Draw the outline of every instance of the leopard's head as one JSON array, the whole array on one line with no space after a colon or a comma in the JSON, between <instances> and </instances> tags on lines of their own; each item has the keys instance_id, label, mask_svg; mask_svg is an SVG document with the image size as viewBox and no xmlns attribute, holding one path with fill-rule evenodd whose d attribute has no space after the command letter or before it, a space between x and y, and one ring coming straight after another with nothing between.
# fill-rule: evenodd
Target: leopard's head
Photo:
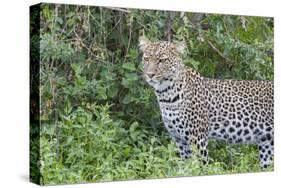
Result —
<instances>
[{"instance_id":1,"label":"leopard's head","mask_svg":"<svg viewBox=\"0 0 281 188\"><path fill-rule=\"evenodd\" d=\"M139 42L140 49L143 53L142 61L143 63L143 70L144 76L146 80L150 85L154 86L162 82L162 80L167 79L173 78L183 67L181 57L184 52L185 48L185 44L182 42L172 42L174 43L164 41L154 42L149 41L146 37L140 37Z\"/></svg>"}]
</instances>

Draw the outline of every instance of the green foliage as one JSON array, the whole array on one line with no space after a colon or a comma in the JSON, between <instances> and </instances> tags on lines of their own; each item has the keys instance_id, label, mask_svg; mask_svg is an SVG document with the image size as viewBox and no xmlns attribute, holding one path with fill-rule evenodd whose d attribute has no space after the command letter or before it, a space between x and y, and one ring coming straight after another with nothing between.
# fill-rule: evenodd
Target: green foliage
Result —
<instances>
[{"instance_id":1,"label":"green foliage","mask_svg":"<svg viewBox=\"0 0 281 188\"><path fill-rule=\"evenodd\" d=\"M216 78L253 79L273 79L273 18L210 15L206 15L197 23L192 22L192 17L196 14L176 12L171 23L171 29L167 29L168 11L159 11L127 10L123 11L83 6L59 5L41 5L40 32L40 54L41 75L40 86L41 107L40 160L36 162L40 169L41 184L69 183L168 177L260 171L257 155L257 149L253 146L235 146L217 142L210 142L210 164L202 167L195 157L189 160L181 160L177 154L176 147L169 137L162 124L158 105L153 91L144 81L141 75L142 69L138 47L138 36L144 33L152 40L164 40L169 36L176 40L184 40L188 47L187 52L184 56L184 62L198 71L204 76ZM38 153L30 153L36 157Z\"/></svg>"}]
</instances>

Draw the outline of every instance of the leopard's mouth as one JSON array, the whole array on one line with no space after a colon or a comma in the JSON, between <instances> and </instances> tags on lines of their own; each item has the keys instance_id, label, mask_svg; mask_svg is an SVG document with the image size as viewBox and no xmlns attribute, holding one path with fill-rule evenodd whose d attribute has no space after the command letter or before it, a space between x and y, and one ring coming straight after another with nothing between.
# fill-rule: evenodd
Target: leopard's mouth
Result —
<instances>
[{"instance_id":1,"label":"leopard's mouth","mask_svg":"<svg viewBox=\"0 0 281 188\"><path fill-rule=\"evenodd\" d=\"M161 82L162 78L163 80L163 75L155 75L151 77L146 74L144 74L145 81L146 80L149 84L150 82L153 83L157 83Z\"/></svg>"}]
</instances>

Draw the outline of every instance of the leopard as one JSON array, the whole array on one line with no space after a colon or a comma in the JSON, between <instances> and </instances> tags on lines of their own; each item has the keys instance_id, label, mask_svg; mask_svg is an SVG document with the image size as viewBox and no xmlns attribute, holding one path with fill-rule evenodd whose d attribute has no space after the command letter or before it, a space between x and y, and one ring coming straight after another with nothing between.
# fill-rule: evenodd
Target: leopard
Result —
<instances>
[{"instance_id":1,"label":"leopard","mask_svg":"<svg viewBox=\"0 0 281 188\"><path fill-rule=\"evenodd\" d=\"M226 143L235 144L251 144L256 146L258 151L257 155L261 168L266 168L273 163L274 149L274 85L273 81L267 80L246 80L224 79L208 78L203 76L195 69L185 65L182 58L186 48L185 42L179 41L151 41L144 35L139 38L139 49L142 54L143 76L146 82L153 88L160 108L162 120L165 127L171 138L175 143L181 158L186 159L190 158L196 149L197 154L204 165L209 163L208 153L208 143L210 139L221 140Z\"/></svg>"}]
</instances>

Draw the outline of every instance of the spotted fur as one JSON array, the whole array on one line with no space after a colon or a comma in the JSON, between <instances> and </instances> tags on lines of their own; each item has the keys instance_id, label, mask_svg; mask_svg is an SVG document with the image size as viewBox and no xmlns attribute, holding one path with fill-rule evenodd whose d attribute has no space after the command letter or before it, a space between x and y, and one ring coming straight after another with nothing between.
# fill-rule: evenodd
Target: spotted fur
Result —
<instances>
[{"instance_id":1,"label":"spotted fur","mask_svg":"<svg viewBox=\"0 0 281 188\"><path fill-rule=\"evenodd\" d=\"M184 50L184 43L152 42L145 38L140 38L140 48L143 53L144 76L147 82L154 88L160 108L164 125L177 145L182 158L188 158L192 155L191 146L194 143L198 148L201 160L205 163L208 161L208 139L212 138L226 141L230 143L253 144L258 145L260 163L263 168L271 164L273 160L273 143L274 129L273 120L274 116L273 109L273 82L269 81L224 80L204 78L196 71L188 67L185 67L182 61L181 56Z\"/></svg>"}]
</instances>

